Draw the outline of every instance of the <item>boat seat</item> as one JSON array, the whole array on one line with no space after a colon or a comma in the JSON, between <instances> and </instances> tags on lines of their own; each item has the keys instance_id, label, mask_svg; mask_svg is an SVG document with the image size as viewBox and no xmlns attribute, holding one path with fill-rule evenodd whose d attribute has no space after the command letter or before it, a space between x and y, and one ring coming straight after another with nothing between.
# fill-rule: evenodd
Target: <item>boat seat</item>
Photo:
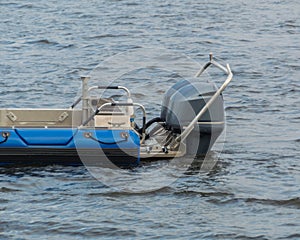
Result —
<instances>
[{"instance_id":1,"label":"boat seat","mask_svg":"<svg viewBox=\"0 0 300 240\"><path fill-rule=\"evenodd\" d=\"M100 127L112 129L119 128L129 128L130 126L130 116L126 113L126 109L125 107L113 106L106 106L102 107L99 113L94 117L94 121L95 127ZM93 108L98 108L104 104L114 102L112 98L102 98L98 99L95 97L91 97L90 101Z\"/></svg>"},{"instance_id":2,"label":"boat seat","mask_svg":"<svg viewBox=\"0 0 300 240\"><path fill-rule=\"evenodd\" d=\"M131 126L130 121L130 116L123 113L118 112L120 113L111 112L107 113L103 112L95 116L94 119L95 127L113 128L128 128Z\"/></svg>"}]
</instances>

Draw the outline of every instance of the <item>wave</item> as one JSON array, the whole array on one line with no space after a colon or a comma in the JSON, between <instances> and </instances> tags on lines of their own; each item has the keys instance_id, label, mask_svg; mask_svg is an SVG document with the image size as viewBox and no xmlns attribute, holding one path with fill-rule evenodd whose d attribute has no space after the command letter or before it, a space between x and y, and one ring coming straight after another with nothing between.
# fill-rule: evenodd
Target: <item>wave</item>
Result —
<instances>
[{"instance_id":1,"label":"wave","mask_svg":"<svg viewBox=\"0 0 300 240\"><path fill-rule=\"evenodd\" d=\"M256 203L269 205L278 206L291 207L295 208L300 209L300 197L295 197L295 198L279 200L267 199L263 199L251 198L245 199L245 202L252 203Z\"/></svg>"}]
</instances>

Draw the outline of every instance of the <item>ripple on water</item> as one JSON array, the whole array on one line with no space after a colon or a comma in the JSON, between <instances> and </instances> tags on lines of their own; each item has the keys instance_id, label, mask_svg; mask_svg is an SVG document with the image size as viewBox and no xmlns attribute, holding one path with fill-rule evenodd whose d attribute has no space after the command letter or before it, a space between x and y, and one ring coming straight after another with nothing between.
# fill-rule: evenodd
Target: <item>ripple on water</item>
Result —
<instances>
[{"instance_id":1,"label":"ripple on water","mask_svg":"<svg viewBox=\"0 0 300 240\"><path fill-rule=\"evenodd\" d=\"M203 64L207 59L207 53L212 52L217 56L226 58L234 72L234 80L223 95L226 105L227 125L224 149L215 168L209 173L203 173L196 163L183 174L172 171L161 172L162 176L156 175L152 182L158 182L166 173L177 177L175 182L151 192L129 193L106 186L94 179L84 167L65 167L57 166L18 168L0 168L0 239L55 239L116 238L133 239L299 239L299 173L300 169L299 152L299 86L299 14L297 10L298 0L284 1L226 1L221 4L177 0L166 2L153 1L135 2L127 0L106 2L102 1L70 1L67 8L64 1L1 1L0 42L1 55L0 62L0 102L3 107L62 107L69 106L80 93L80 75L86 75L100 62L107 62L107 58L131 49L169 49L181 54L165 54L160 60L170 65L180 59L185 54ZM133 86L133 96L138 102L147 104L149 115L159 113L160 98L164 92L181 75L175 72L159 71L157 67L128 73L119 78L127 85ZM99 68L99 83L108 82L123 61ZM137 174L167 165L162 161L135 169ZM117 179L123 190L128 184L129 179ZM194 74L187 65L188 74ZM216 79L213 71L210 79Z\"/></svg>"}]
</instances>

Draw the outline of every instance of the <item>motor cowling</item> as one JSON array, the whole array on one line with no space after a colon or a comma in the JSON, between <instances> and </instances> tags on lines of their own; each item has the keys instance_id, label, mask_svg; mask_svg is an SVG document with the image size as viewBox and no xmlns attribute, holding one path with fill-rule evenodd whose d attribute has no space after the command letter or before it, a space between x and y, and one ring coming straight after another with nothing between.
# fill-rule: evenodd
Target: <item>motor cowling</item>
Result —
<instances>
[{"instance_id":1,"label":"motor cowling","mask_svg":"<svg viewBox=\"0 0 300 240\"><path fill-rule=\"evenodd\" d=\"M165 94L162 105L161 115L161 119L165 121L165 127L175 133L180 134L184 129L197 115L217 90L217 87L211 82L199 82L199 79L190 79L186 80L181 80L170 88ZM188 148L187 150L189 154L193 154L200 155L207 152L211 147L223 130L224 128L224 107L222 94L221 94L201 117L186 141Z\"/></svg>"}]
</instances>

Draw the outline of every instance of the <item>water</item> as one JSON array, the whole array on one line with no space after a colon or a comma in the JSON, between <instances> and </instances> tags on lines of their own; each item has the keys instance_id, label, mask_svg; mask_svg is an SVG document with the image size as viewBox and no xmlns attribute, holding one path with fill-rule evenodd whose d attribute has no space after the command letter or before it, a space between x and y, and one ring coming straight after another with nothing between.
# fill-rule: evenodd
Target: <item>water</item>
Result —
<instances>
[{"instance_id":1,"label":"water","mask_svg":"<svg viewBox=\"0 0 300 240\"><path fill-rule=\"evenodd\" d=\"M234 80L224 94L226 104L227 124L225 145L216 168L208 174L201 173L195 168L178 177L177 181L156 191L145 193L129 193L105 186L94 178L84 167L68 167L56 166L0 169L0 239L80 239L84 238L129 239L300 239L300 197L300 109L300 45L300 5L299 1L213 1L141 1L79 1L31 0L13 1L1 0L0 5L0 67L0 107L68 107L78 95L80 87L79 75L88 73L100 62L122 52L143 47L168 49L188 56L200 63L207 61L207 53L212 52L230 63L234 72ZM154 90L158 95L166 86L159 86L155 85ZM153 164L135 170L144 172Z\"/></svg>"}]
</instances>

